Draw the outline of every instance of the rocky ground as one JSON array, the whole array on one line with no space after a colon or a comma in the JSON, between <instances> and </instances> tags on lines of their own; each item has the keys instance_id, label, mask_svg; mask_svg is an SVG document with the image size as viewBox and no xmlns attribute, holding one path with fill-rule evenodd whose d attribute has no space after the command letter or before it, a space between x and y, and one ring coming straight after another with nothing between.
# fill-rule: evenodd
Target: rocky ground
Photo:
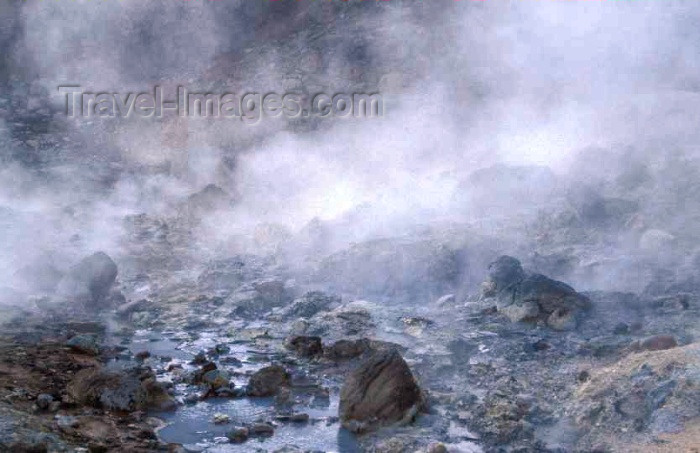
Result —
<instances>
[{"instance_id":1,"label":"rocky ground","mask_svg":"<svg viewBox=\"0 0 700 453\"><path fill-rule=\"evenodd\" d=\"M25 304L5 308L0 346L0 443L6 451L418 451L513 452L698 451L700 427L700 354L696 341L700 308L697 293L674 290L672 285L641 293L579 292L568 284L533 271L512 256L496 256L482 271L482 288L470 294L459 282L466 277L464 251L455 247L454 232L430 239L371 241L314 261L315 272L288 265L284 246L267 255L240 255L186 268L190 257L173 246L179 231L142 217L126 219L136 225L126 231L132 253L114 260L102 252L85 257L64 274L56 272L53 292L27 298Z\"/></svg>"}]
</instances>

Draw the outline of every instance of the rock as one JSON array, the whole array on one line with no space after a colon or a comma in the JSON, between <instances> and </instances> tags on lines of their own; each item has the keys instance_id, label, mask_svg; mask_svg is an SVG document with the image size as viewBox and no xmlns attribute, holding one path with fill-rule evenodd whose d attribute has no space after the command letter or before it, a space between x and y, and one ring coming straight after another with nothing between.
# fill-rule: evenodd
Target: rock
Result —
<instances>
[{"instance_id":1,"label":"rock","mask_svg":"<svg viewBox=\"0 0 700 453\"><path fill-rule=\"evenodd\" d=\"M255 372L250 378L248 386L248 396L259 397L273 396L278 392L281 387L288 387L290 382L290 377L286 370L280 366L276 365L272 365Z\"/></svg>"},{"instance_id":2,"label":"rock","mask_svg":"<svg viewBox=\"0 0 700 453\"><path fill-rule=\"evenodd\" d=\"M294 423L305 423L309 421L309 415L305 413L295 413L290 416L289 420Z\"/></svg>"},{"instance_id":3,"label":"rock","mask_svg":"<svg viewBox=\"0 0 700 453\"><path fill-rule=\"evenodd\" d=\"M630 333L630 326L626 323L622 322L618 322L613 329L613 334L618 335L626 335Z\"/></svg>"},{"instance_id":4,"label":"rock","mask_svg":"<svg viewBox=\"0 0 700 453\"><path fill-rule=\"evenodd\" d=\"M268 312L274 308L286 305L292 299L286 288L284 281L276 279L263 279L241 286L227 299L227 303L234 307L233 314L245 318L256 318Z\"/></svg>"},{"instance_id":5,"label":"rock","mask_svg":"<svg viewBox=\"0 0 700 453\"><path fill-rule=\"evenodd\" d=\"M36 399L36 403L37 407L41 410L45 410L49 409L50 406L54 399L52 395L44 393L38 395Z\"/></svg>"},{"instance_id":6,"label":"rock","mask_svg":"<svg viewBox=\"0 0 700 453\"><path fill-rule=\"evenodd\" d=\"M83 259L71 269L67 275L59 283L57 291L59 295L81 306L86 309L97 310L108 308L108 297L117 276L118 270L113 260L106 253L98 252Z\"/></svg>"},{"instance_id":7,"label":"rock","mask_svg":"<svg viewBox=\"0 0 700 453\"><path fill-rule=\"evenodd\" d=\"M501 256L489 266L489 278L485 284L484 297L496 297L498 311L506 316L513 322L534 322L541 321L553 329L558 330L571 330L575 328L582 311L590 307L590 302L588 298L578 293L567 284L549 278L543 275L526 273L517 259L509 256Z\"/></svg>"},{"instance_id":8,"label":"rock","mask_svg":"<svg viewBox=\"0 0 700 453\"><path fill-rule=\"evenodd\" d=\"M301 297L294 300L292 304L284 311L284 315L299 318L309 318L315 315L321 311L327 310L339 304L341 300L340 297L328 295L319 291L312 291L306 293Z\"/></svg>"},{"instance_id":9,"label":"rock","mask_svg":"<svg viewBox=\"0 0 700 453\"><path fill-rule=\"evenodd\" d=\"M257 423L250 426L248 430L249 435L253 437L270 437L274 435L274 428L271 424L265 423Z\"/></svg>"},{"instance_id":10,"label":"rock","mask_svg":"<svg viewBox=\"0 0 700 453\"><path fill-rule=\"evenodd\" d=\"M151 357L151 353L150 352L146 350L147 351L141 351L135 354L135 358L138 360L143 361Z\"/></svg>"},{"instance_id":11,"label":"rock","mask_svg":"<svg viewBox=\"0 0 700 453\"><path fill-rule=\"evenodd\" d=\"M131 412L150 408L157 410L169 410L175 408L175 402L167 392L153 377L152 372L137 368L121 371L110 371L100 368L87 368L78 372L69 383L66 388L67 394L77 403L110 410L119 410Z\"/></svg>"},{"instance_id":12,"label":"rock","mask_svg":"<svg viewBox=\"0 0 700 453\"><path fill-rule=\"evenodd\" d=\"M676 339L670 335L655 335L636 342L631 345L630 348L635 351L659 351L674 348L678 346Z\"/></svg>"},{"instance_id":13,"label":"rock","mask_svg":"<svg viewBox=\"0 0 700 453\"><path fill-rule=\"evenodd\" d=\"M204 384L208 385L210 389L215 390L224 387L228 386L230 381L230 375L225 371L216 369L205 372L201 379Z\"/></svg>"},{"instance_id":14,"label":"rock","mask_svg":"<svg viewBox=\"0 0 700 453\"><path fill-rule=\"evenodd\" d=\"M430 453L448 453L448 451L447 447L443 444L438 442L439 443L432 443L428 448L427 452Z\"/></svg>"},{"instance_id":15,"label":"rock","mask_svg":"<svg viewBox=\"0 0 700 453\"><path fill-rule=\"evenodd\" d=\"M278 415L274 418L278 421L284 422L299 423L305 423L309 421L309 415L305 413L293 413L291 414L284 414Z\"/></svg>"},{"instance_id":16,"label":"rock","mask_svg":"<svg viewBox=\"0 0 700 453\"><path fill-rule=\"evenodd\" d=\"M334 361L349 360L360 356L370 350L370 341L365 338L354 340L339 340L325 350L325 357Z\"/></svg>"},{"instance_id":17,"label":"rock","mask_svg":"<svg viewBox=\"0 0 700 453\"><path fill-rule=\"evenodd\" d=\"M207 363L208 362L207 357L205 352L200 352L196 354L195 355L190 363L194 365L202 365Z\"/></svg>"},{"instance_id":18,"label":"rock","mask_svg":"<svg viewBox=\"0 0 700 453\"><path fill-rule=\"evenodd\" d=\"M68 431L74 429L79 426L80 423L78 418L74 416L62 415L56 415L55 419L59 428L64 431Z\"/></svg>"},{"instance_id":19,"label":"rock","mask_svg":"<svg viewBox=\"0 0 700 453\"><path fill-rule=\"evenodd\" d=\"M361 335L366 336L370 335L375 326L368 308L372 306L371 302L361 301L355 301L341 306L329 312L321 312L310 319L305 327L305 334L309 335L337 337L344 337Z\"/></svg>"},{"instance_id":20,"label":"rock","mask_svg":"<svg viewBox=\"0 0 700 453\"><path fill-rule=\"evenodd\" d=\"M226 414L220 413L215 413L211 421L215 424L228 424L230 421L230 416Z\"/></svg>"},{"instance_id":21,"label":"rock","mask_svg":"<svg viewBox=\"0 0 700 453\"><path fill-rule=\"evenodd\" d=\"M183 401L186 404L190 405L195 404L200 401L200 394L192 392L194 393L189 393L184 396Z\"/></svg>"},{"instance_id":22,"label":"rock","mask_svg":"<svg viewBox=\"0 0 700 453\"><path fill-rule=\"evenodd\" d=\"M226 433L226 435L230 442L235 443L243 443L248 439L249 435L249 430L244 427L238 427Z\"/></svg>"},{"instance_id":23,"label":"rock","mask_svg":"<svg viewBox=\"0 0 700 453\"><path fill-rule=\"evenodd\" d=\"M313 357L321 355L323 352L321 338L317 336L296 336L289 339L286 343L286 347L302 357Z\"/></svg>"},{"instance_id":24,"label":"rock","mask_svg":"<svg viewBox=\"0 0 700 453\"><path fill-rule=\"evenodd\" d=\"M80 353L93 355L97 355L99 352L99 348L97 338L93 335L84 334L86 335L78 335L74 336L67 341L66 345L75 351Z\"/></svg>"},{"instance_id":25,"label":"rock","mask_svg":"<svg viewBox=\"0 0 700 453\"><path fill-rule=\"evenodd\" d=\"M377 353L348 376L341 390L339 412L339 416L344 427L350 431L358 433L397 423L402 424L409 423L423 406L423 396L407 364L396 350L389 350Z\"/></svg>"}]
</instances>

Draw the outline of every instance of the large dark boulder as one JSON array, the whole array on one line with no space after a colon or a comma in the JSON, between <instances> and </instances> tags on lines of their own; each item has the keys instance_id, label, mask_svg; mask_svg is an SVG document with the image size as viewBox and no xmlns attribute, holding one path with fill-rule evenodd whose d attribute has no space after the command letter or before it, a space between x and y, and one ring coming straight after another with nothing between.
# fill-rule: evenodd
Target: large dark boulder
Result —
<instances>
[{"instance_id":1,"label":"large dark boulder","mask_svg":"<svg viewBox=\"0 0 700 453\"><path fill-rule=\"evenodd\" d=\"M423 395L408 366L399 353L394 349L380 352L374 355L348 376L341 390L339 410L339 416L344 427L349 430L358 433L370 431L385 426L396 424L404 424L410 422L423 406Z\"/></svg>"},{"instance_id":2,"label":"large dark boulder","mask_svg":"<svg viewBox=\"0 0 700 453\"><path fill-rule=\"evenodd\" d=\"M565 283L551 279L541 274L527 273L522 267L518 260L509 256L501 256L489 265L489 278L483 285L485 297L496 297L498 311L504 314L513 322L525 321L534 322L542 321L555 330L570 330L576 327L579 318L584 309L590 308L590 300Z\"/></svg>"},{"instance_id":3,"label":"large dark boulder","mask_svg":"<svg viewBox=\"0 0 700 453\"><path fill-rule=\"evenodd\" d=\"M110 292L118 274L117 266L111 258L103 252L97 252L83 259L70 269L68 273L59 284L58 289L59 295L88 309L99 309L108 308Z\"/></svg>"}]
</instances>

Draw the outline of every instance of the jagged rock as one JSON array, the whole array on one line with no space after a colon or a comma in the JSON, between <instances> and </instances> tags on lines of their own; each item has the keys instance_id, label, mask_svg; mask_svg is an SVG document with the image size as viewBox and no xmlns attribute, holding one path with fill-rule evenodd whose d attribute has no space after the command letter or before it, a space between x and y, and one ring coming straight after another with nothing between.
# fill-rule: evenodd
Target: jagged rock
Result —
<instances>
[{"instance_id":1,"label":"jagged rock","mask_svg":"<svg viewBox=\"0 0 700 453\"><path fill-rule=\"evenodd\" d=\"M118 271L116 264L108 255L102 252L98 252L83 259L71 269L58 285L58 294L72 302L76 303L87 309L96 310L108 308L110 292L115 281Z\"/></svg>"},{"instance_id":2,"label":"jagged rock","mask_svg":"<svg viewBox=\"0 0 700 453\"><path fill-rule=\"evenodd\" d=\"M272 365L267 367L263 368L252 375L249 381L248 388L248 395L256 397L274 396L281 388L289 386L290 381L290 377L286 370L280 366L276 365Z\"/></svg>"},{"instance_id":3,"label":"jagged rock","mask_svg":"<svg viewBox=\"0 0 700 453\"><path fill-rule=\"evenodd\" d=\"M532 322L542 321L555 330L570 330L576 327L581 312L590 307L590 300L565 283L551 279L543 275L526 273L517 259L509 256L501 256L489 266L489 278L483 286L484 297L496 297L498 311L504 314L513 322L527 321Z\"/></svg>"},{"instance_id":4,"label":"jagged rock","mask_svg":"<svg viewBox=\"0 0 700 453\"><path fill-rule=\"evenodd\" d=\"M322 354L323 350L321 338L316 336L296 336L289 339L286 343L286 347L302 357L314 357Z\"/></svg>"},{"instance_id":5,"label":"jagged rock","mask_svg":"<svg viewBox=\"0 0 700 453\"><path fill-rule=\"evenodd\" d=\"M397 423L402 424L409 423L423 406L423 396L407 364L396 350L387 350L374 355L348 376L341 390L339 412L339 416L345 428L356 433L369 431L381 427Z\"/></svg>"}]
</instances>

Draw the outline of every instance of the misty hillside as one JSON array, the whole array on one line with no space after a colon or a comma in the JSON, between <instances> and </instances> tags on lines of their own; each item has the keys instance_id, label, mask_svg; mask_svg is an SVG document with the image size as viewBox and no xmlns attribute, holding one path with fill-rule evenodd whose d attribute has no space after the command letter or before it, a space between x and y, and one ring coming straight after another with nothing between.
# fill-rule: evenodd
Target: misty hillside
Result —
<instances>
[{"instance_id":1,"label":"misty hillside","mask_svg":"<svg viewBox=\"0 0 700 453\"><path fill-rule=\"evenodd\" d=\"M693 452L700 443L700 200L699 7L691 2L460 2L263 0L31 1L0 3L0 288L0 450L22 452L248 452Z\"/></svg>"}]
</instances>

